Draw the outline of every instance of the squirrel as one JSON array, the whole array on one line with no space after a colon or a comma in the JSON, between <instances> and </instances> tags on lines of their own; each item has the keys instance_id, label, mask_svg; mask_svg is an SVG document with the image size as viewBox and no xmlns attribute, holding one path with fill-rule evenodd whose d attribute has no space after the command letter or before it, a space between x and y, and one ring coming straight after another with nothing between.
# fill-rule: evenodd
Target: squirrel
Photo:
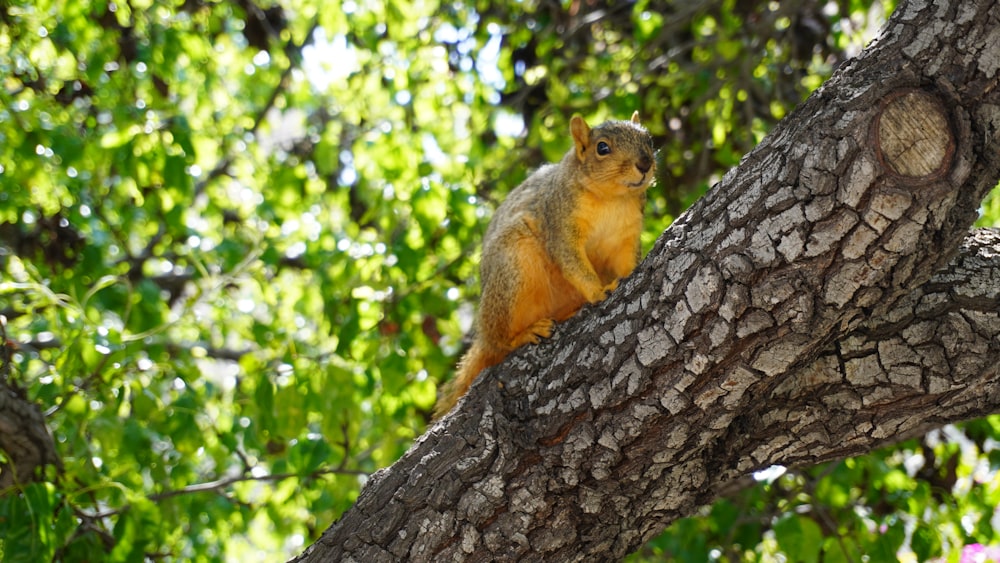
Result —
<instances>
[{"instance_id":1,"label":"squirrel","mask_svg":"<svg viewBox=\"0 0 1000 563\"><path fill-rule=\"evenodd\" d=\"M453 407L483 369L498 363L516 348L550 336L554 322L560 322L574 315L584 304L598 302L617 287L618 280L630 274L638 262L645 195L655 173L654 146L651 135L640 125L637 111L629 121L608 121L591 129L580 115L573 116L569 124L574 146L558 163L543 165L513 190L496 210L483 239L480 268L481 294L476 331L470 348L460 360L455 378L444 387L435 407L434 418L440 418Z\"/></svg>"}]
</instances>

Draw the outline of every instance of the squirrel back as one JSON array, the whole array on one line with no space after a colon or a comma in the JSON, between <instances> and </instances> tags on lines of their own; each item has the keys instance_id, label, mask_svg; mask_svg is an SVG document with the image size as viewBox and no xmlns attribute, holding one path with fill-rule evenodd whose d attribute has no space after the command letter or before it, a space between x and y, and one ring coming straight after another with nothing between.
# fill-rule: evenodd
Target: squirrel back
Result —
<instances>
[{"instance_id":1,"label":"squirrel back","mask_svg":"<svg viewBox=\"0 0 1000 563\"><path fill-rule=\"evenodd\" d=\"M541 167L509 194L495 212L484 237L480 269L482 292L473 344L460 361L456 377L444 389L435 408L435 418L447 413L465 392L482 369L500 362L513 349L551 335L552 324L569 318L585 304L600 301L617 286L618 280L630 274L639 260L644 198L655 172L653 139L639 123L637 111L630 121L609 121L591 129L581 117L574 115L569 126L575 146L558 162Z\"/></svg>"}]
</instances>

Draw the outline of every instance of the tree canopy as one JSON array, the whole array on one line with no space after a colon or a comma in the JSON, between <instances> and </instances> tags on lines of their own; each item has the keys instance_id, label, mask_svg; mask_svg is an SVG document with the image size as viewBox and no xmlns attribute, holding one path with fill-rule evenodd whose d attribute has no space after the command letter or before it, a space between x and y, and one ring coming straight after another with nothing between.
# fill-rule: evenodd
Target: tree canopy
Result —
<instances>
[{"instance_id":1,"label":"tree canopy","mask_svg":"<svg viewBox=\"0 0 1000 563\"><path fill-rule=\"evenodd\" d=\"M222 561L264 552L272 557L296 555L352 504L370 473L395 461L426 428L438 385L450 376L470 323L477 290L477 247L493 208L531 169L568 149L568 118L578 112L593 121L639 113L661 148L658 182L649 195L644 248L829 74L870 40L892 4L861 2L536 2L504 7L486 3L143 2L75 3L11 1L0 4L0 312L5 344L0 360L4 397L36 408L52 439L33 434L28 446L9 439L16 422L0 421L0 551L6 560L135 560L150 556ZM633 558L767 560L779 553L801 561L948 557L996 544L1000 419L990 418L940 430L871 455L803 470L760 473L755 484L672 526ZM991 196L983 206L982 225L1000 224L1000 200ZM19 452L41 450L35 463L23 464Z\"/></svg>"}]
</instances>

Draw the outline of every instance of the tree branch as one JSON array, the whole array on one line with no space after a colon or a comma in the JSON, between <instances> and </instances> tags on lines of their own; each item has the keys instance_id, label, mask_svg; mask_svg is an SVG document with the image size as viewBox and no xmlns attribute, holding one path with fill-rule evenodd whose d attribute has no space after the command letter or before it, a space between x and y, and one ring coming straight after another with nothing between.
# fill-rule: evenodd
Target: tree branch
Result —
<instances>
[{"instance_id":1,"label":"tree branch","mask_svg":"<svg viewBox=\"0 0 1000 563\"><path fill-rule=\"evenodd\" d=\"M733 455L750 463L766 465L779 458L786 465L807 465L863 453L879 446L922 434L947 423L981 417L998 411L1000 403L1000 230L979 230L967 237L957 258L945 270L895 304L886 314L866 321L785 382L744 417L754 422L746 435L754 437L752 452L741 447L748 439L733 436Z\"/></svg>"},{"instance_id":2,"label":"tree branch","mask_svg":"<svg viewBox=\"0 0 1000 563\"><path fill-rule=\"evenodd\" d=\"M286 44L283 50L288 58L289 63L283 70L276 85L272 90L267 101L257 111L253 118L253 124L247 132L255 135L263 123L268 113L274 106L281 94L283 94L293 71L301 65L302 59L302 49L312 41L313 34L319 26L318 17L315 17L302 41L296 44L291 40ZM210 183L225 174L236 158L235 149L230 149L203 178L195 184L193 199L202 193Z\"/></svg>"},{"instance_id":3,"label":"tree branch","mask_svg":"<svg viewBox=\"0 0 1000 563\"><path fill-rule=\"evenodd\" d=\"M0 449L7 457L7 463L0 463L0 495L11 486L33 482L36 478L36 471L46 465L54 465L61 470L62 464L55 447L54 441L48 431L43 415L36 404L27 399L23 391L15 387L10 379L11 347L7 340L5 320L0 317Z\"/></svg>"},{"instance_id":4,"label":"tree branch","mask_svg":"<svg viewBox=\"0 0 1000 563\"><path fill-rule=\"evenodd\" d=\"M251 473L247 473L220 478L216 480L193 484L179 489L172 489L148 495L150 501L156 502L180 496L203 493L220 493L236 483L251 481L264 482L274 482L292 478L309 479L315 479L327 475L365 475L365 471L346 469L341 465L334 467L319 468L307 474L291 473L280 473L255 475ZM101 519L128 511L132 504L126 504L114 509L93 514L82 511L78 511L81 517L92 520Z\"/></svg>"},{"instance_id":5,"label":"tree branch","mask_svg":"<svg viewBox=\"0 0 1000 563\"><path fill-rule=\"evenodd\" d=\"M972 2L903 3L893 15L882 38L840 70L665 233L640 267L605 301L565 323L549 341L516 351L501 366L485 371L456 410L428 431L395 466L374 474L355 505L298 560L351 559L368 561L541 559L552 561L618 558L715 497L715 490L773 463L807 463L868 449L893 437L1000 403L992 385L956 390L949 385L995 374L968 360L978 348L946 334L925 341L903 330L908 297L954 256L984 196L1000 179L1000 35L1000 5L995 1ZM902 350L930 351L935 344L949 348L944 359L914 381L914 364L900 360ZM964 339L987 333L991 319L965 311L950 320ZM810 366L822 361L823 392L844 389L842 394L810 395ZM800 411L775 413L774 397L800 398ZM932 311L918 302L910 307L916 328Z\"/></svg>"}]
</instances>

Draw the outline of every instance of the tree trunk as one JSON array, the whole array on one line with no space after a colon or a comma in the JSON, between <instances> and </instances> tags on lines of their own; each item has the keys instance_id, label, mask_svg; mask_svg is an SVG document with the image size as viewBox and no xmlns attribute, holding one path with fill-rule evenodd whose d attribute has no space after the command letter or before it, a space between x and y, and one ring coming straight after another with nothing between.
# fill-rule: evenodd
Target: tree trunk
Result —
<instances>
[{"instance_id":1,"label":"tree trunk","mask_svg":"<svg viewBox=\"0 0 1000 563\"><path fill-rule=\"evenodd\" d=\"M663 235L643 263L606 301L582 311L542 344L521 349L501 365L484 372L457 409L430 429L396 464L373 475L354 506L297 560L396 561L595 560L622 558L676 519L713 500L719 489L770 464L803 465L860 453L934 426L996 411L1000 405L997 284L1000 276L1000 236L978 231L948 269L930 277L954 258L984 196L1000 177L1000 74L1000 6L995 0L902 3L880 39L840 70Z\"/></svg>"},{"instance_id":2,"label":"tree trunk","mask_svg":"<svg viewBox=\"0 0 1000 563\"><path fill-rule=\"evenodd\" d=\"M21 390L7 381L3 374L0 378L0 451L5 454L7 461L0 463L0 492L16 484L27 484L35 481L39 472L46 465L52 464L58 469L62 469L62 462L56 451L55 444L45 422L45 418L37 405L26 398ZM0 372L6 371L9 360L0 353Z\"/></svg>"},{"instance_id":3,"label":"tree trunk","mask_svg":"<svg viewBox=\"0 0 1000 563\"><path fill-rule=\"evenodd\" d=\"M33 482L46 465L52 464L59 470L63 469L62 462L56 451L55 443L46 425L44 416L38 406L27 398L24 391L11 380L11 358L14 346L7 339L5 319L0 315L0 450L6 458L0 465L0 492L16 484L25 484Z\"/></svg>"}]
</instances>

